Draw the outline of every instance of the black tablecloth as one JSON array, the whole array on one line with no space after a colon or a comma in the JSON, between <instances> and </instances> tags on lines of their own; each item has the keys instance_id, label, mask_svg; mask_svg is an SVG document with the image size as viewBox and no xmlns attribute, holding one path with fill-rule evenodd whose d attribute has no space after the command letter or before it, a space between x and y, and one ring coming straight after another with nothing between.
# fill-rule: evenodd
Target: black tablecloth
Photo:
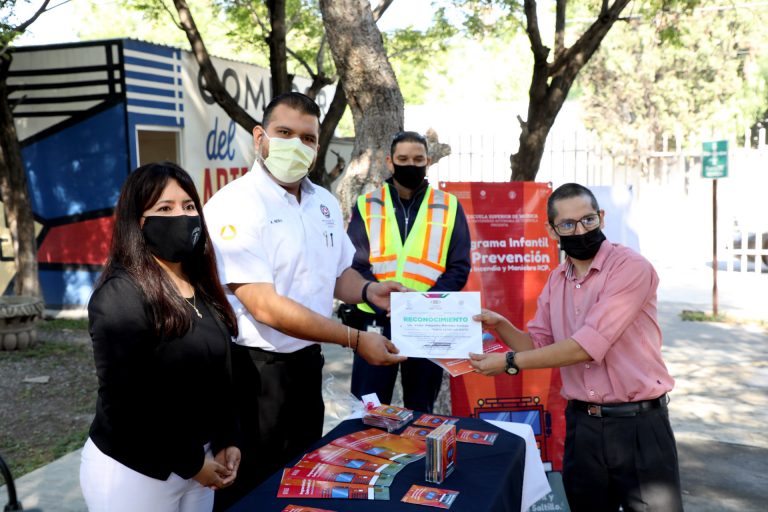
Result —
<instances>
[{"instance_id":1,"label":"black tablecloth","mask_svg":"<svg viewBox=\"0 0 768 512\"><path fill-rule=\"evenodd\" d=\"M426 512L440 509L404 503L400 501L413 484L459 491L459 495L451 507L450 511L493 512L520 512L525 456L525 443L522 438L504 431L482 420L461 418L456 428L500 433L493 446L464 443L457 443L457 463L455 471L441 485L426 483L425 478L425 463L424 459L409 464L396 475L390 488L390 501L369 500L276 498L282 471L276 473L231 508L229 512L281 511L288 503L338 511L385 511ZM356 419L344 421L314 445L310 451L330 443L334 439L356 431L373 428ZM299 458L289 464L294 465ZM403 429L393 432L400 433Z\"/></svg>"}]
</instances>

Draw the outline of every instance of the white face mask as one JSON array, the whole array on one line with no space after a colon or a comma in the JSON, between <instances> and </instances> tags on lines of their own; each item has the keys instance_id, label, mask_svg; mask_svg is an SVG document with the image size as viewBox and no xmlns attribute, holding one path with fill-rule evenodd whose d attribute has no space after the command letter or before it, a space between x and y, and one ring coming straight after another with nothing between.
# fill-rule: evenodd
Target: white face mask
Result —
<instances>
[{"instance_id":1,"label":"white face mask","mask_svg":"<svg viewBox=\"0 0 768 512\"><path fill-rule=\"evenodd\" d=\"M313 149L304 144L298 137L289 139L279 138L270 138L264 132L264 137L269 141L269 156L265 159L259 155L267 169L275 178L281 182L288 184L292 184L297 182L304 178L309 172L309 167L315 159L316 153Z\"/></svg>"}]
</instances>

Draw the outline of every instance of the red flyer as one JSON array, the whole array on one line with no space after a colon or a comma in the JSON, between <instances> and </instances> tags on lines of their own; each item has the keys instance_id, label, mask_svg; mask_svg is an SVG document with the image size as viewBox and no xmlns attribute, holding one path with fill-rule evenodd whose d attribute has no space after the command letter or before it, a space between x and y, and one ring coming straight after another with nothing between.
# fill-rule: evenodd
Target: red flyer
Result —
<instances>
[{"instance_id":1,"label":"red flyer","mask_svg":"<svg viewBox=\"0 0 768 512\"><path fill-rule=\"evenodd\" d=\"M413 423L414 426L425 426L433 428L437 427L443 424L455 424L458 422L458 418L436 415L424 414L415 421Z\"/></svg>"},{"instance_id":2,"label":"red flyer","mask_svg":"<svg viewBox=\"0 0 768 512\"><path fill-rule=\"evenodd\" d=\"M451 490L427 487L413 484L401 501L407 503L423 505L435 507L443 509L449 509L458 496L459 492Z\"/></svg>"},{"instance_id":3,"label":"red flyer","mask_svg":"<svg viewBox=\"0 0 768 512\"><path fill-rule=\"evenodd\" d=\"M401 464L377 457L358 451L331 445L327 445L318 449L303 456L301 460L312 462L321 462L331 465L376 472L382 474L395 475L405 466Z\"/></svg>"},{"instance_id":4,"label":"red flyer","mask_svg":"<svg viewBox=\"0 0 768 512\"><path fill-rule=\"evenodd\" d=\"M427 436L433 429L423 427L419 427L409 426L400 434L403 437L409 437L425 441Z\"/></svg>"},{"instance_id":5,"label":"red flyer","mask_svg":"<svg viewBox=\"0 0 768 512\"><path fill-rule=\"evenodd\" d=\"M330 510L311 507L302 506L296 505L288 505L280 512L336 512Z\"/></svg>"},{"instance_id":6,"label":"red flyer","mask_svg":"<svg viewBox=\"0 0 768 512\"><path fill-rule=\"evenodd\" d=\"M474 372L474 369L471 365L469 359L429 359L433 362L448 372L451 377L455 377L469 373ZM506 352L510 350L505 344L492 337L486 339L484 334L483 347L483 353Z\"/></svg>"},{"instance_id":7,"label":"red flyer","mask_svg":"<svg viewBox=\"0 0 768 512\"><path fill-rule=\"evenodd\" d=\"M476 444L489 445L493 445L499 433L494 432L488 432L469 430L464 429L459 431L457 435L457 441Z\"/></svg>"},{"instance_id":8,"label":"red flyer","mask_svg":"<svg viewBox=\"0 0 768 512\"><path fill-rule=\"evenodd\" d=\"M425 444L418 440L388 433L375 428L363 430L336 439L330 444L365 453L374 456L405 464L424 458L426 451Z\"/></svg>"},{"instance_id":9,"label":"red flyer","mask_svg":"<svg viewBox=\"0 0 768 512\"><path fill-rule=\"evenodd\" d=\"M326 464L301 460L294 467L285 469L288 473L288 478L297 479L311 479L335 482L350 483L368 485L374 485L388 487L392 484L394 478L392 475L377 473L376 472L337 466Z\"/></svg>"},{"instance_id":10,"label":"red flyer","mask_svg":"<svg viewBox=\"0 0 768 512\"><path fill-rule=\"evenodd\" d=\"M312 498L337 499L382 500L389 500L389 489L385 487L370 486L357 484L347 484L307 479L293 479L287 478L285 469L277 494L277 498Z\"/></svg>"}]
</instances>

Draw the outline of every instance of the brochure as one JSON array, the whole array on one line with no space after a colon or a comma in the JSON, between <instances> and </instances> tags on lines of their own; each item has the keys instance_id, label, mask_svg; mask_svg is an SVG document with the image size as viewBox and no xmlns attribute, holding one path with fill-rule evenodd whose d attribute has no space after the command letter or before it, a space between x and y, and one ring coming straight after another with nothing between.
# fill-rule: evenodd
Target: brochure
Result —
<instances>
[{"instance_id":1,"label":"brochure","mask_svg":"<svg viewBox=\"0 0 768 512\"><path fill-rule=\"evenodd\" d=\"M456 424L459 420L458 418L436 415L424 414L415 421L413 423L414 426L425 426L434 428L446 423L451 424Z\"/></svg>"},{"instance_id":2,"label":"brochure","mask_svg":"<svg viewBox=\"0 0 768 512\"><path fill-rule=\"evenodd\" d=\"M346 484L335 482L330 482L308 479L295 479L287 478L285 469L277 494L277 498L306 498L380 500L389 500L389 489L384 487L362 485L358 484Z\"/></svg>"},{"instance_id":3,"label":"brochure","mask_svg":"<svg viewBox=\"0 0 768 512\"><path fill-rule=\"evenodd\" d=\"M486 432L463 429L458 432L456 441L476 444L489 445L493 445L499 433L494 432Z\"/></svg>"},{"instance_id":4,"label":"brochure","mask_svg":"<svg viewBox=\"0 0 768 512\"><path fill-rule=\"evenodd\" d=\"M322 463L312 462L301 460L293 467L288 469L290 478L302 478L336 482L383 486L388 487L392 484L394 477L376 472L330 465Z\"/></svg>"},{"instance_id":5,"label":"brochure","mask_svg":"<svg viewBox=\"0 0 768 512\"><path fill-rule=\"evenodd\" d=\"M458 496L459 492L451 490L428 487L413 484L401 501L407 503L423 505L435 507L443 509L449 509Z\"/></svg>"},{"instance_id":6,"label":"brochure","mask_svg":"<svg viewBox=\"0 0 768 512\"><path fill-rule=\"evenodd\" d=\"M411 463L424 457L426 450L424 443L418 440L391 434L375 428L360 431L335 439L331 444L337 446L359 451L377 457L405 464Z\"/></svg>"},{"instance_id":7,"label":"brochure","mask_svg":"<svg viewBox=\"0 0 768 512\"><path fill-rule=\"evenodd\" d=\"M288 505L280 512L336 512L330 510L311 507L302 506L296 505Z\"/></svg>"},{"instance_id":8,"label":"brochure","mask_svg":"<svg viewBox=\"0 0 768 512\"><path fill-rule=\"evenodd\" d=\"M400 434L403 437L409 437L425 441L427 436L433 429L423 427L419 427L409 426Z\"/></svg>"},{"instance_id":9,"label":"brochure","mask_svg":"<svg viewBox=\"0 0 768 512\"><path fill-rule=\"evenodd\" d=\"M374 416L399 421L411 419L413 411L412 410L390 405L384 404L366 411L366 415Z\"/></svg>"},{"instance_id":10,"label":"brochure","mask_svg":"<svg viewBox=\"0 0 768 512\"><path fill-rule=\"evenodd\" d=\"M468 373L474 372L474 368L472 367L468 358L451 359L447 358L436 358L430 360L445 370L452 377L456 377ZM504 343L497 340L492 336L487 336L483 334L483 352L486 353L506 352L510 350Z\"/></svg>"},{"instance_id":11,"label":"brochure","mask_svg":"<svg viewBox=\"0 0 768 512\"><path fill-rule=\"evenodd\" d=\"M341 447L331 445L327 445L318 449L303 456L301 460L311 462L320 462L331 465L364 470L395 476L404 466L401 464L353 450Z\"/></svg>"}]
</instances>

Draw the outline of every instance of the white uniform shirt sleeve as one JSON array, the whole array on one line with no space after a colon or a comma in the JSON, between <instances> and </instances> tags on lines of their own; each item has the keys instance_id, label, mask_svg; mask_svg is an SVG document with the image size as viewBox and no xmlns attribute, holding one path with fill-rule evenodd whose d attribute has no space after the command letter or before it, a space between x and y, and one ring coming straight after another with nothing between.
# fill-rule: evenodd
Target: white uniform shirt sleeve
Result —
<instances>
[{"instance_id":1,"label":"white uniform shirt sleeve","mask_svg":"<svg viewBox=\"0 0 768 512\"><path fill-rule=\"evenodd\" d=\"M336 277L339 278L346 269L351 267L355 252L355 248L349 236L344 232L340 258L338 264Z\"/></svg>"},{"instance_id":2,"label":"white uniform shirt sleeve","mask_svg":"<svg viewBox=\"0 0 768 512\"><path fill-rule=\"evenodd\" d=\"M259 283L274 283L274 273L268 254L263 250L264 245L260 239L261 226L258 218L244 219L243 211L235 212L228 204L240 204L233 198L222 201L223 197L218 198L214 196L206 205L204 211L209 229L209 233L214 245L220 279L223 285L232 284ZM253 212L248 212L248 217Z\"/></svg>"}]
</instances>

